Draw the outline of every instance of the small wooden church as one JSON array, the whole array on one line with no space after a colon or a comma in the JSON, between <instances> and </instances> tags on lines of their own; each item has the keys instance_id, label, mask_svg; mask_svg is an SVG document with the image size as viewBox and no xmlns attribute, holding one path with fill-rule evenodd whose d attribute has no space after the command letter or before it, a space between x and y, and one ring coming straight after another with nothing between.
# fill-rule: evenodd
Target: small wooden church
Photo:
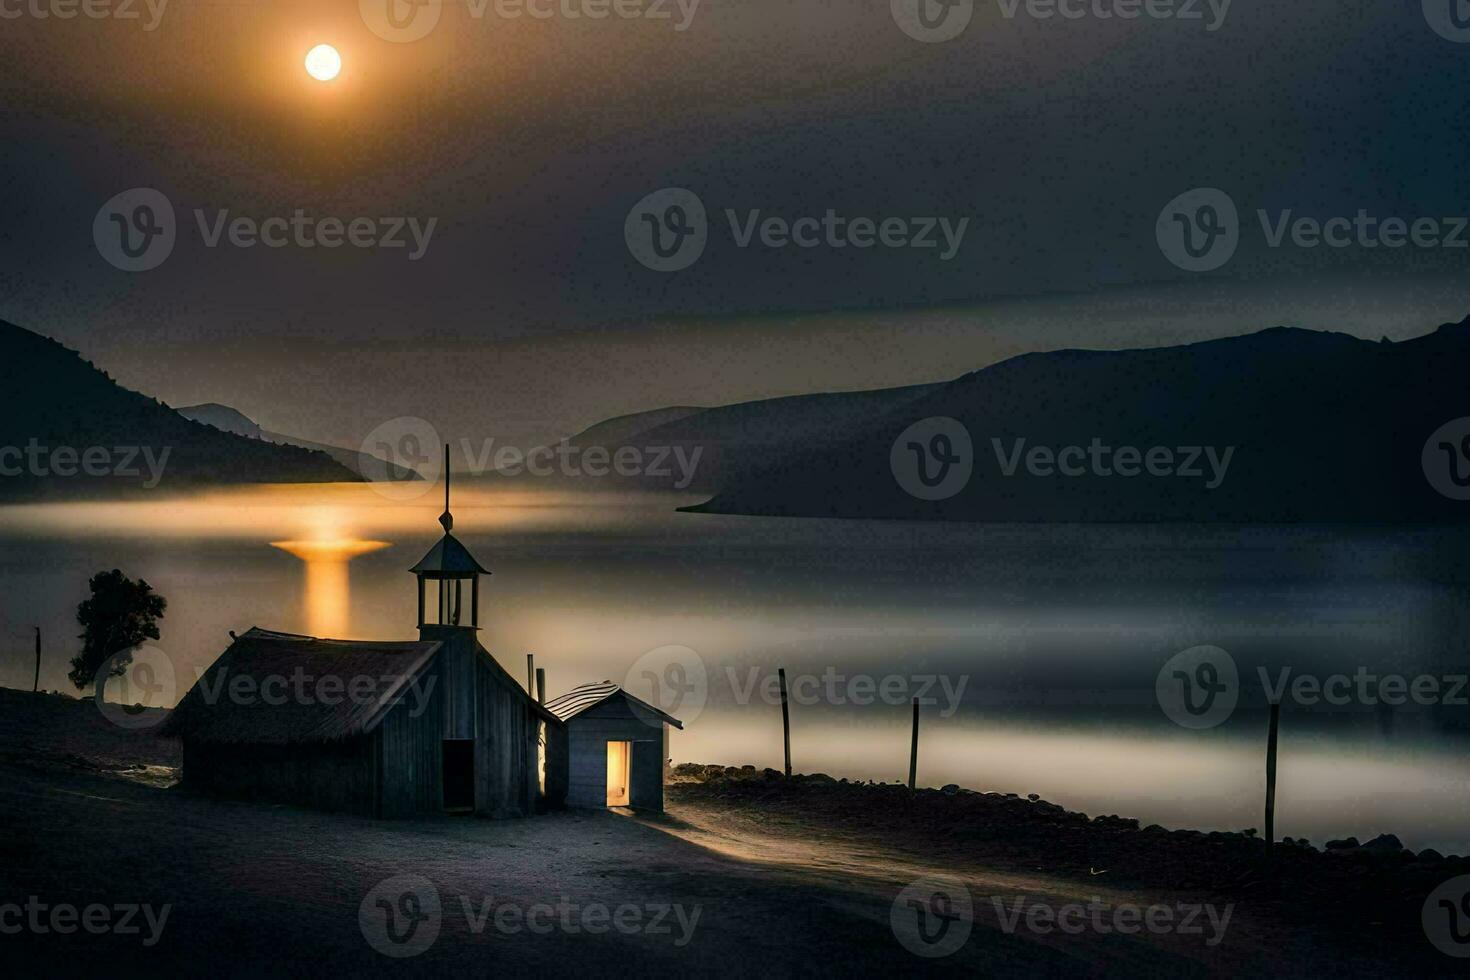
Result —
<instances>
[{"instance_id":1,"label":"small wooden church","mask_svg":"<svg viewBox=\"0 0 1470 980\"><path fill-rule=\"evenodd\" d=\"M511 677L480 643L480 576L489 574L452 533L447 466L443 536L413 569L418 589L418 639L389 642L346 641L251 629L234 640L173 711L162 732L182 739L182 785L230 797L281 802L377 817L401 817L442 812L475 813L498 817L526 815L564 805L567 791L567 725Z\"/></svg>"},{"instance_id":2,"label":"small wooden church","mask_svg":"<svg viewBox=\"0 0 1470 980\"><path fill-rule=\"evenodd\" d=\"M584 807L606 807L621 806L656 811L664 810L663 794L669 750L669 726L684 728L679 720L636 697L609 680L580 686L545 704L565 724L568 736L569 770L566 800L569 805Z\"/></svg>"}]
</instances>

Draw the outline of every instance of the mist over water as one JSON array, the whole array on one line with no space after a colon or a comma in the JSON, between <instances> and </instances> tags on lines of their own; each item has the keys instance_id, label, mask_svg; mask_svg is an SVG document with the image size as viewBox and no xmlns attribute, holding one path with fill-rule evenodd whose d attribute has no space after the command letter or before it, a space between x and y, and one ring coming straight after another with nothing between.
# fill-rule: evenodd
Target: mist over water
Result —
<instances>
[{"instance_id":1,"label":"mist over water","mask_svg":"<svg viewBox=\"0 0 1470 980\"><path fill-rule=\"evenodd\" d=\"M974 525L772 519L675 514L681 498L494 489L468 484L455 497L456 534L494 574L482 585L482 643L519 679L529 652L546 671L551 694L604 678L623 683L645 652L674 644L695 650L707 681L672 740L673 760L782 766L777 667L791 680L794 768L853 779L906 779L911 695L934 699L922 708L919 783L1039 795L1071 808L1205 830L1262 827L1265 680L1366 672L1445 677L1470 670L1463 648L1467 532L1435 528ZM417 602L409 568L438 537L436 493L398 504L361 485L238 490L183 499L0 507L0 569L13 596L0 627L0 685L30 688L33 624L46 638L40 686L65 690L68 660L76 651L74 612L90 575L112 566L146 579L170 601L159 645L176 665L179 697L237 633L252 626L370 640L413 636ZM1313 839L1394 832L1410 847L1470 851L1470 779L1464 709L1287 701L1283 711L1277 834ZM1201 644L1226 649L1241 671L1240 705L1222 726L1194 732L1173 724L1157 705L1154 680L1171 655Z\"/></svg>"}]
</instances>

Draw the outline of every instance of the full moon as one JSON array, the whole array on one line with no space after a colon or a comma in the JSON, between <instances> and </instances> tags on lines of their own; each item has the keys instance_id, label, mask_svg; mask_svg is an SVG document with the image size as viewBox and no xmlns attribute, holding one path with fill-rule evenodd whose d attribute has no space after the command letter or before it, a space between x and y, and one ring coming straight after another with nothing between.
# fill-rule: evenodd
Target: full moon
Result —
<instances>
[{"instance_id":1,"label":"full moon","mask_svg":"<svg viewBox=\"0 0 1470 980\"><path fill-rule=\"evenodd\" d=\"M329 81L337 77L341 69L341 56L335 48L327 44L319 44L311 49L306 55L304 64L307 72L312 77L320 81Z\"/></svg>"}]
</instances>

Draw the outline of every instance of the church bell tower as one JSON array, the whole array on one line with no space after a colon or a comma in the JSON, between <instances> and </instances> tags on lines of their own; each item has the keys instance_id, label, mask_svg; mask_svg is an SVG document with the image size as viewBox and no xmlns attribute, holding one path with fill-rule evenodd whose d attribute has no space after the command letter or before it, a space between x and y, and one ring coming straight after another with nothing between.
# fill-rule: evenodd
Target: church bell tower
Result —
<instances>
[{"instance_id":1,"label":"church bell tower","mask_svg":"<svg viewBox=\"0 0 1470 980\"><path fill-rule=\"evenodd\" d=\"M444 450L445 510L438 520L444 530L443 536L410 571L415 574L418 588L418 625L421 632L427 627L457 627L474 630L479 628L479 576L490 574L452 534L453 518L450 509L450 470L449 447L446 443ZM437 583L436 601L432 612L428 606L430 582Z\"/></svg>"}]
</instances>

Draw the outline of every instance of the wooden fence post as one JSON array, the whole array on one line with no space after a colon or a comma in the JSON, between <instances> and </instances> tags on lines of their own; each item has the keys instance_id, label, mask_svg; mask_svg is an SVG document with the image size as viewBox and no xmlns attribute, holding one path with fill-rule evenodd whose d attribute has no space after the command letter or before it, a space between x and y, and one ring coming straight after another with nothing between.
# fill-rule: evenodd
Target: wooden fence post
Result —
<instances>
[{"instance_id":1,"label":"wooden fence post","mask_svg":"<svg viewBox=\"0 0 1470 980\"><path fill-rule=\"evenodd\" d=\"M788 696L787 691L786 676L784 668L778 668L778 674L780 689L783 729L784 757L784 770L787 777L791 776L792 772Z\"/></svg>"},{"instance_id":2,"label":"wooden fence post","mask_svg":"<svg viewBox=\"0 0 1470 980\"><path fill-rule=\"evenodd\" d=\"M1274 826L1280 705L1279 701L1273 701L1270 705L1269 725L1266 766L1265 831L1265 838L1268 856L1274 855Z\"/></svg>"},{"instance_id":3,"label":"wooden fence post","mask_svg":"<svg viewBox=\"0 0 1470 980\"><path fill-rule=\"evenodd\" d=\"M916 697L912 699L912 739L908 783L908 787L912 792L916 787L917 753L918 749L919 727L919 701Z\"/></svg>"}]
</instances>

